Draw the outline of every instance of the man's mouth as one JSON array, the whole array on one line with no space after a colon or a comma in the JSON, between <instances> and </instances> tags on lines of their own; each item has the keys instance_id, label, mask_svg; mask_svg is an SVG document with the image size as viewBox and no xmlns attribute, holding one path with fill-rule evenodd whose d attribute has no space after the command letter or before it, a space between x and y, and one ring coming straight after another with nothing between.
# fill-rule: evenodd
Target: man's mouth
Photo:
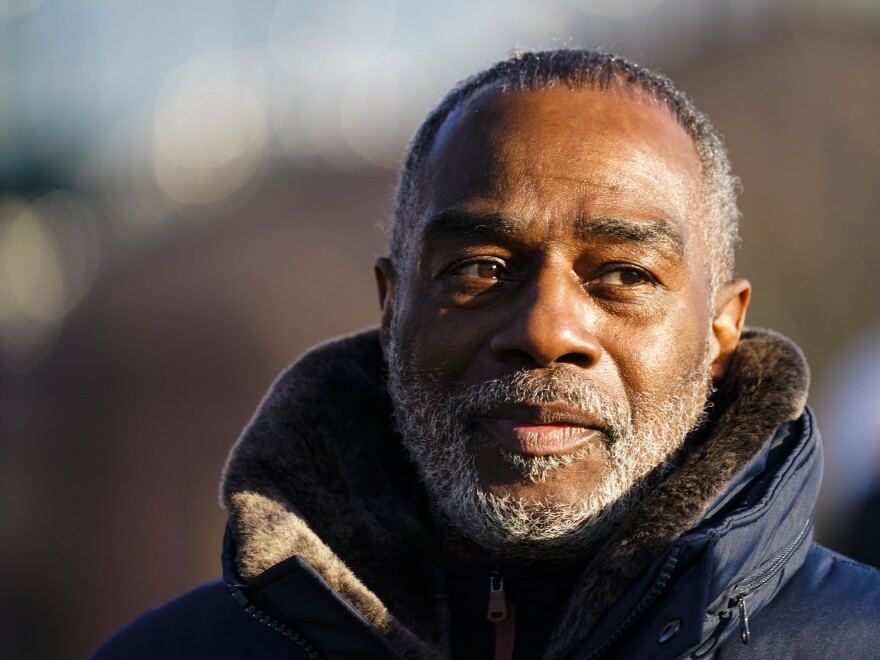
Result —
<instances>
[{"instance_id":1,"label":"man's mouth","mask_svg":"<svg viewBox=\"0 0 880 660\"><path fill-rule=\"evenodd\" d=\"M519 407L495 411L479 418L479 425L483 429L504 448L516 453L533 456L562 455L574 452L599 436L604 437L599 420L582 413L559 408L540 406L542 407Z\"/></svg>"}]
</instances>

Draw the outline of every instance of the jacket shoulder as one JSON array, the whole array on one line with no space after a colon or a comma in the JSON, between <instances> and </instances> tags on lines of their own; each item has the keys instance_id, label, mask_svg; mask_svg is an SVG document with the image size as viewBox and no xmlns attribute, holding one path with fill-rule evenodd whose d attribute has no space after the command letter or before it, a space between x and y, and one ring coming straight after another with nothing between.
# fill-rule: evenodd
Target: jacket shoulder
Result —
<instances>
[{"instance_id":1,"label":"jacket shoulder","mask_svg":"<svg viewBox=\"0 0 880 660\"><path fill-rule=\"evenodd\" d=\"M858 562L817 544L813 544L804 564L794 575L784 597L780 599L788 608L797 608L806 617L822 619L826 625L839 628L845 624L857 627L859 635L875 638L880 642L880 629L875 625L880 618L880 570Z\"/></svg>"},{"instance_id":2,"label":"jacket shoulder","mask_svg":"<svg viewBox=\"0 0 880 660\"><path fill-rule=\"evenodd\" d=\"M751 644L744 645L736 638L725 645L718 657L726 659L745 657L807 657L814 658L875 657L880 644L880 571L855 561L814 543L804 563L768 605L750 620Z\"/></svg>"},{"instance_id":3,"label":"jacket shoulder","mask_svg":"<svg viewBox=\"0 0 880 660\"><path fill-rule=\"evenodd\" d=\"M166 659L207 657L220 659L245 658L307 658L305 654L298 654L298 646L264 623L253 618L235 602L222 582L218 580L199 587L162 606L150 610L124 627L100 647L93 656L93 660L143 660L161 657Z\"/></svg>"}]
</instances>

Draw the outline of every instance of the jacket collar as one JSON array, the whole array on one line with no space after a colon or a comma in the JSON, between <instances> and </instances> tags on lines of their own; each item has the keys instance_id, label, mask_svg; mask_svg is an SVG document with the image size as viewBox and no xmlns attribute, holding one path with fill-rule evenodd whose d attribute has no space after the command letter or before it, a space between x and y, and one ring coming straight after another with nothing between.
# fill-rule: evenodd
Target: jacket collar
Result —
<instances>
[{"instance_id":1,"label":"jacket collar","mask_svg":"<svg viewBox=\"0 0 880 660\"><path fill-rule=\"evenodd\" d=\"M225 559L234 580L267 585L272 575L285 573L276 565L304 562L403 655L441 656L448 643L440 564L421 487L391 427L392 408L384 385L384 366L375 329L317 346L280 376L230 454L220 495L229 516L229 540ZM612 632L636 586L663 571L671 555L682 561L674 571L710 562L701 583L706 607L730 608L731 589L785 549L810 521L820 463L808 416L801 419L810 375L802 355L792 343L771 331L745 331L726 380L713 399L717 410L705 441L691 452L680 468L649 494L591 559L563 615L550 654L566 656L579 647L585 638ZM787 497L786 506L770 505Z\"/></svg>"}]
</instances>

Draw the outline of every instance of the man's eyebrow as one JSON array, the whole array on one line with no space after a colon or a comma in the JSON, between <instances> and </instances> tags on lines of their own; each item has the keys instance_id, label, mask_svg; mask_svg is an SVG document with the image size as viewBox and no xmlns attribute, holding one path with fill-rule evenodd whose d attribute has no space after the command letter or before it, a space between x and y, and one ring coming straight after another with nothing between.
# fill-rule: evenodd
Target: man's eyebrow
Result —
<instances>
[{"instance_id":1,"label":"man's eyebrow","mask_svg":"<svg viewBox=\"0 0 880 660\"><path fill-rule=\"evenodd\" d=\"M599 236L618 242L635 242L679 255L684 255L684 238L676 225L662 220L649 220L611 217L589 218L581 217L574 221L575 231L585 240ZM426 223L422 238L425 243L432 239L445 236L482 237L493 238L514 236L521 227L521 223L514 218L501 213L483 212L476 213L453 209L442 211L432 216Z\"/></svg>"},{"instance_id":2,"label":"man's eyebrow","mask_svg":"<svg viewBox=\"0 0 880 660\"><path fill-rule=\"evenodd\" d=\"M680 256L684 254L684 238L678 228L672 223L661 220L645 220L637 219L604 217L606 218L580 218L575 221L575 227L583 238L600 235L615 241L628 242L636 242L652 247L672 252Z\"/></svg>"},{"instance_id":3,"label":"man's eyebrow","mask_svg":"<svg viewBox=\"0 0 880 660\"><path fill-rule=\"evenodd\" d=\"M510 236L515 233L517 226L516 221L506 215L495 213L474 213L458 210L444 210L431 217L426 223L422 236L424 241L443 236L488 237Z\"/></svg>"}]
</instances>

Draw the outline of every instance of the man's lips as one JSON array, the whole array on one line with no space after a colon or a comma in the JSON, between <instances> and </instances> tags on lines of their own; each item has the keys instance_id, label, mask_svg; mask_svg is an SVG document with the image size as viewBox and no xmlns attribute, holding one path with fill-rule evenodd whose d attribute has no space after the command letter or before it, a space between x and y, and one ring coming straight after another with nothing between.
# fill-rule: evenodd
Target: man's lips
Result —
<instances>
[{"instance_id":1,"label":"man's lips","mask_svg":"<svg viewBox=\"0 0 880 660\"><path fill-rule=\"evenodd\" d=\"M485 430L502 446L511 451L522 454L536 456L567 454L578 450L597 435L600 431L601 425L599 421L578 411L549 407L525 407L494 411L479 419L480 426Z\"/></svg>"}]
</instances>

